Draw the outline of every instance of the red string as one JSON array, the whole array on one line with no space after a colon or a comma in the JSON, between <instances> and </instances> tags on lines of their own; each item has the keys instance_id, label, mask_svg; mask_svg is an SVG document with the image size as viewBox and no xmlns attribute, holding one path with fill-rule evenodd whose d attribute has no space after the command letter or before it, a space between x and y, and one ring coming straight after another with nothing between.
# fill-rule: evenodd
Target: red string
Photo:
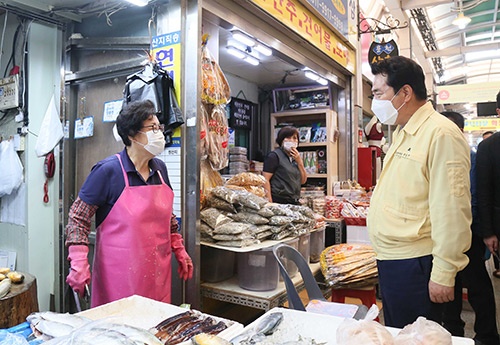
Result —
<instances>
[{"instance_id":1,"label":"red string","mask_svg":"<svg viewBox=\"0 0 500 345\"><path fill-rule=\"evenodd\" d=\"M48 189L48 180L46 180L44 184L44 195L43 199L44 203L48 203L49 202Z\"/></svg>"}]
</instances>

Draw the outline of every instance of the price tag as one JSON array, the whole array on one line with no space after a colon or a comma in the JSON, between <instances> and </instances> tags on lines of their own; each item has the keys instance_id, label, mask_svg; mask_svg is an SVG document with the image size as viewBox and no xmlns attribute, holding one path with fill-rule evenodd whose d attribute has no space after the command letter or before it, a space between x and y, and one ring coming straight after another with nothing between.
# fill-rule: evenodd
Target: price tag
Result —
<instances>
[{"instance_id":1,"label":"price tag","mask_svg":"<svg viewBox=\"0 0 500 345\"><path fill-rule=\"evenodd\" d=\"M94 125L94 120L93 116L89 116L82 119L79 119L75 120L75 133L74 138L77 139L89 137L93 137Z\"/></svg>"},{"instance_id":2,"label":"price tag","mask_svg":"<svg viewBox=\"0 0 500 345\"><path fill-rule=\"evenodd\" d=\"M104 103L103 119L103 122L115 122L117 117L118 116L123 104L123 100L116 100L112 101L109 101Z\"/></svg>"}]
</instances>

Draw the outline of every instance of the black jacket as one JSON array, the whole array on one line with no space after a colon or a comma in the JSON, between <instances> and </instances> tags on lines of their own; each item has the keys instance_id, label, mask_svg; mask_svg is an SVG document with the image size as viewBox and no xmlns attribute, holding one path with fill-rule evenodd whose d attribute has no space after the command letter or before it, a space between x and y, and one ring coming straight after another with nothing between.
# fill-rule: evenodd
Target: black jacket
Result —
<instances>
[{"instance_id":1,"label":"black jacket","mask_svg":"<svg viewBox=\"0 0 500 345\"><path fill-rule=\"evenodd\" d=\"M495 234L500 240L500 132L498 132L480 143L477 150L476 161L477 202L477 206L480 223L480 233L483 238L489 237Z\"/></svg>"}]
</instances>

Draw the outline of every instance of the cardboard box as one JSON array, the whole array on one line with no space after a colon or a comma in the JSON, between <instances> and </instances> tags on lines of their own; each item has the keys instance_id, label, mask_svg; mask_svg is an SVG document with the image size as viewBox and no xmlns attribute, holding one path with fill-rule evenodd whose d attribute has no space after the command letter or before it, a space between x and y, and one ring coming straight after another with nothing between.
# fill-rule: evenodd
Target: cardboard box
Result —
<instances>
[{"instance_id":1,"label":"cardboard box","mask_svg":"<svg viewBox=\"0 0 500 345\"><path fill-rule=\"evenodd\" d=\"M347 225L346 228L346 233L347 243L354 243L371 244L368 234L368 231L366 226Z\"/></svg>"}]
</instances>

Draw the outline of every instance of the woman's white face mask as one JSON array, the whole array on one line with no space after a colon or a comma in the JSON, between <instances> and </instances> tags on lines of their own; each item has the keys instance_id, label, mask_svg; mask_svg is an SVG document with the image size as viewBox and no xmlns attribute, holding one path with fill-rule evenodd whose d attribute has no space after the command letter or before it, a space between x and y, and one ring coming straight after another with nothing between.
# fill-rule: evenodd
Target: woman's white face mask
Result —
<instances>
[{"instance_id":1,"label":"woman's white face mask","mask_svg":"<svg viewBox=\"0 0 500 345\"><path fill-rule=\"evenodd\" d=\"M139 142L134 140L136 143L142 146L149 152L155 156L159 155L160 154L164 151L165 147L165 139L163 134L162 131L157 131L155 134L153 130L145 132L138 132L146 135L148 140L147 144L143 144Z\"/></svg>"},{"instance_id":2,"label":"woman's white face mask","mask_svg":"<svg viewBox=\"0 0 500 345\"><path fill-rule=\"evenodd\" d=\"M388 125L394 125L398 116L398 112L406 103L405 101L397 110L392 103L392 101L397 95L401 90L401 89L389 100L385 100L373 99L371 108L373 112L382 123Z\"/></svg>"},{"instance_id":3,"label":"woman's white face mask","mask_svg":"<svg viewBox=\"0 0 500 345\"><path fill-rule=\"evenodd\" d=\"M284 150L290 152L292 148L297 148L298 145L297 142L291 141L284 141L282 145Z\"/></svg>"}]
</instances>

